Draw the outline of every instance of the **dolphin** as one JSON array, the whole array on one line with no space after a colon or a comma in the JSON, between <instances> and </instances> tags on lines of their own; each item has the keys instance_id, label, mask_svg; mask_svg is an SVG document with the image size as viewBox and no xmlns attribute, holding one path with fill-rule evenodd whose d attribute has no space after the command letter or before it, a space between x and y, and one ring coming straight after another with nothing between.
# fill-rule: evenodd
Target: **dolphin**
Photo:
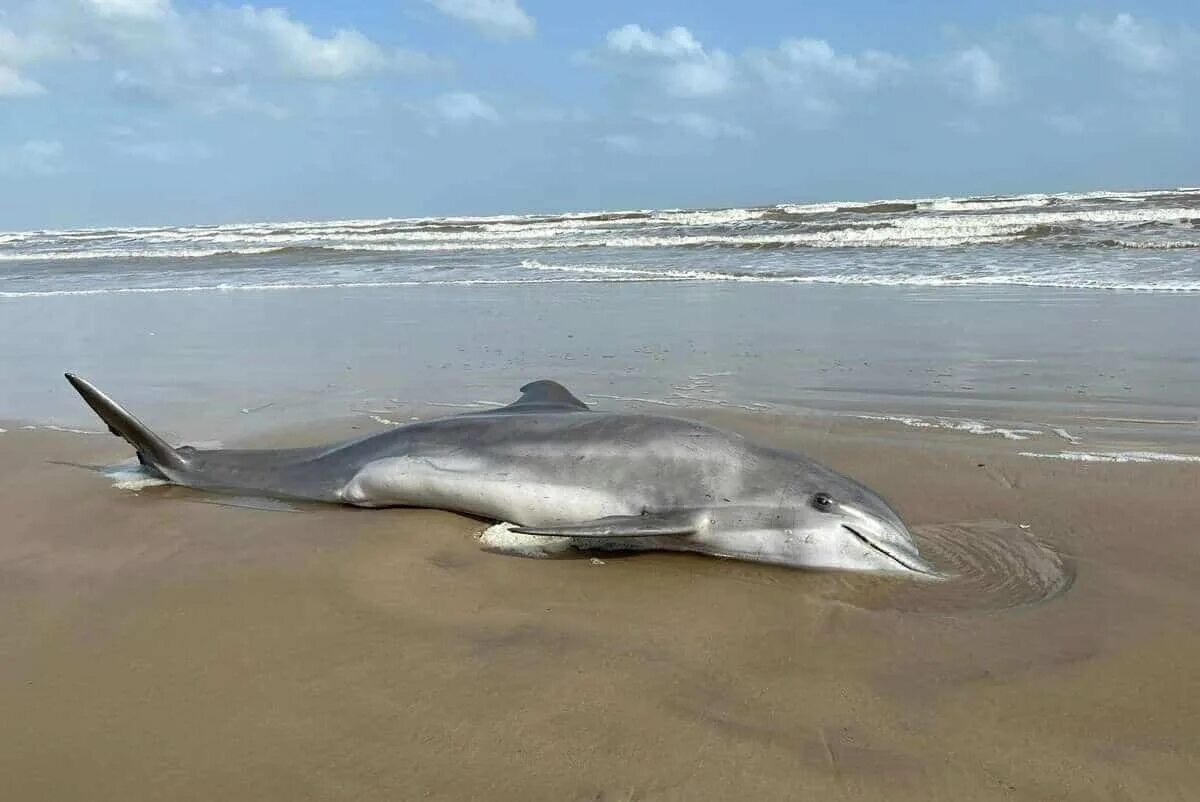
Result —
<instances>
[{"instance_id":1,"label":"dolphin","mask_svg":"<svg viewBox=\"0 0 1200 802\"><path fill-rule=\"evenodd\" d=\"M173 483L198 489L379 508L396 506L438 508L513 524L516 534L568 539L581 548L690 551L721 557L798 567L937 577L935 570L922 558L905 524L887 502L864 486L797 453L752 444L736 433L675 417L593 411L557 381L541 380L524 385L518 400L504 407L413 423L357 439L316 447L261 450L174 448L88 381L69 373L65 377L104 422L135 449L141 464Z\"/></svg>"}]
</instances>

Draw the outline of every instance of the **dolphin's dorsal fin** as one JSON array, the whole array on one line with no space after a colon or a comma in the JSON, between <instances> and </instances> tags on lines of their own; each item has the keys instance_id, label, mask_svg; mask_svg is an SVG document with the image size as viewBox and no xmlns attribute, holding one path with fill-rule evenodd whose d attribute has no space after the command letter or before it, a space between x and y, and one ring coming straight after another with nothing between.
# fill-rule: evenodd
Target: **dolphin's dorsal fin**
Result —
<instances>
[{"instance_id":1,"label":"dolphin's dorsal fin","mask_svg":"<svg viewBox=\"0 0 1200 802\"><path fill-rule=\"evenodd\" d=\"M516 413L525 412L569 411L587 411L589 407L558 382L543 379L529 383L520 388L521 395L519 399L511 404L496 411Z\"/></svg>"}]
</instances>

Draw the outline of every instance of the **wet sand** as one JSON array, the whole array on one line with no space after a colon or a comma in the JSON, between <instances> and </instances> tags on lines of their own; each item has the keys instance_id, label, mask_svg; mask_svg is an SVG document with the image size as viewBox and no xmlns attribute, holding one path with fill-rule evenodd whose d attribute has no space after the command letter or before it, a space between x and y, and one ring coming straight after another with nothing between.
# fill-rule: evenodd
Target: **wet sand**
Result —
<instances>
[{"instance_id":1,"label":"wet sand","mask_svg":"<svg viewBox=\"0 0 1200 802\"><path fill-rule=\"evenodd\" d=\"M179 488L114 489L109 479L78 464L110 464L130 454L117 438L9 429L0 436L0 771L8 799L640 799L1184 800L1200 782L1200 464L1076 464L1022 457L1026 443L883 423L708 411L705 419L808 454L865 482L889 498L942 560L976 542L1041 544L1062 558L1063 584L1032 604L1021 581L913 585L864 577L785 570L676 553L532 560L487 553L474 540L485 524L445 512L305 507L290 512L255 509Z\"/></svg>"},{"instance_id":2,"label":"wet sand","mask_svg":"<svg viewBox=\"0 0 1200 802\"><path fill-rule=\"evenodd\" d=\"M587 402L653 398L656 409L731 405L793 413L811 410L1009 420L1022 425L1091 419L1090 428L1119 429L1113 436L1155 439L1160 430L1098 419L1179 421L1171 436L1200 444L1200 361L1193 343L1200 341L1200 321L1192 295L1020 289L942 289L702 283L596 284L403 288L60 297L0 302L0 417L95 428L95 418L61 379L65 369L84 375L158 428L185 438L241 437L274 427L386 408L396 403L510 401L521 384L537 378L556 378Z\"/></svg>"}]
</instances>

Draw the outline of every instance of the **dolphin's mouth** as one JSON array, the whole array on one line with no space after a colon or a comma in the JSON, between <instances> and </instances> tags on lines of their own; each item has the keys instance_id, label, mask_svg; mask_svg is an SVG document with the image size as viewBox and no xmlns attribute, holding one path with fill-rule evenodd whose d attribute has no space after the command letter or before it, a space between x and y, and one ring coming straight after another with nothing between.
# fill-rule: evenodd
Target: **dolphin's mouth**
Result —
<instances>
[{"instance_id":1,"label":"dolphin's mouth","mask_svg":"<svg viewBox=\"0 0 1200 802\"><path fill-rule=\"evenodd\" d=\"M882 547L849 525L842 523L842 527L848 531L866 546L890 559L907 570L917 573L930 576L937 575L917 557L915 559L902 557Z\"/></svg>"}]
</instances>

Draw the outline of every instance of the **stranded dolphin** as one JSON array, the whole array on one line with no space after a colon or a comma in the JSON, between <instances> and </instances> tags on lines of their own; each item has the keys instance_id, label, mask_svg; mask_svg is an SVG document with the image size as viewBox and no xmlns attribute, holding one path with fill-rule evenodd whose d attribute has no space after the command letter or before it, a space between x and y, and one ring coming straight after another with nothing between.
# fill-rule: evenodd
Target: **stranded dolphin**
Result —
<instances>
[{"instance_id":1,"label":"stranded dolphin","mask_svg":"<svg viewBox=\"0 0 1200 802\"><path fill-rule=\"evenodd\" d=\"M98 389L76 375L65 376L114 433L134 446L142 463L174 483L196 488L375 507L405 506L439 508L516 524L515 533L566 538L583 547L675 550L791 566L937 576L922 559L904 523L885 501L862 485L799 454L751 444L737 434L674 417L592 411L559 383L542 379L523 386L519 400L505 407L414 423L358 439L319 447L273 450L205 450L171 446Z\"/></svg>"}]
</instances>

